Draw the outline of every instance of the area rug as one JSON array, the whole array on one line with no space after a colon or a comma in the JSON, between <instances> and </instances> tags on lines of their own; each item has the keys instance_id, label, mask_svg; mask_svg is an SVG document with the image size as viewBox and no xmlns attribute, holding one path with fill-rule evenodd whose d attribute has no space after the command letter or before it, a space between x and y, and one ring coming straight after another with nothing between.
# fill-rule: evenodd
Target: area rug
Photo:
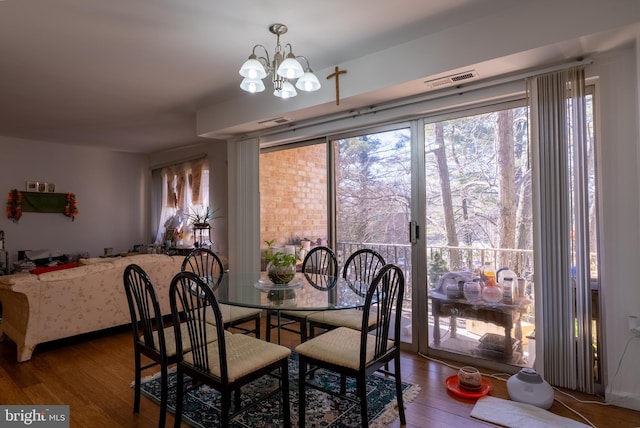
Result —
<instances>
[{"instance_id":1,"label":"area rug","mask_svg":"<svg viewBox=\"0 0 640 428\"><path fill-rule=\"evenodd\" d=\"M307 427L321 427L342 428L361 427L359 405L344 398L338 397L307 387L307 402L306 423ZM395 396L395 379L375 374L370 376L367 383L369 427L382 427L398 418ZM184 399L183 410L183 422L195 427L219 427L220 405L219 393L205 385L186 394ZM231 422L231 427L271 427L282 425L280 395L277 394L235 416ZM278 379L270 376L266 376L249 384L242 388L242 403L243 407L264 397L278 387ZM292 426L298 426L298 363L296 354L292 353L289 362L290 405ZM332 391L339 391L339 376L329 371L317 370L312 381ZM142 380L142 393L159 404L160 381L158 373ZM413 401L421 388L417 385L403 382L403 396L405 403ZM169 376L170 391L168 401L169 412L175 412L175 390L176 376L175 371L170 371ZM347 378L347 394L356 397L355 380Z\"/></svg>"}]
</instances>

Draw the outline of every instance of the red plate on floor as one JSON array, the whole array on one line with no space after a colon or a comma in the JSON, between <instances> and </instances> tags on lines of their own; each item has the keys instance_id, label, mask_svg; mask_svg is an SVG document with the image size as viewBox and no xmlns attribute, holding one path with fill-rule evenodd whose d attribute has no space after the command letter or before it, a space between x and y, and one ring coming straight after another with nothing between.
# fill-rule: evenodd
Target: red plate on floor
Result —
<instances>
[{"instance_id":1,"label":"red plate on floor","mask_svg":"<svg viewBox=\"0 0 640 428\"><path fill-rule=\"evenodd\" d=\"M461 397L470 399L474 399L479 398L487 394L491 391L491 386L490 382L483 377L482 382L480 389L476 390L472 390L466 389L460 386L458 376L456 375L452 375L446 379L446 385L448 390L454 394Z\"/></svg>"}]
</instances>

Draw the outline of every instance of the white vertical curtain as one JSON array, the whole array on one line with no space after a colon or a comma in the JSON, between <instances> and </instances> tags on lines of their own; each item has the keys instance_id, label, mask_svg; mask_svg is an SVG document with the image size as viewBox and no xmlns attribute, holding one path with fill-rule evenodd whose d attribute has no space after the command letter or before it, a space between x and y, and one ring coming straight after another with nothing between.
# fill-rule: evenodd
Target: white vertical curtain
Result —
<instances>
[{"instance_id":1,"label":"white vertical curtain","mask_svg":"<svg viewBox=\"0 0 640 428\"><path fill-rule=\"evenodd\" d=\"M536 367L547 381L554 385L594 394L593 364L594 360L592 343L589 247L589 211L587 165L585 81L583 67L573 67L528 79L527 85L530 107L530 130L534 169L534 206L537 211L534 224L535 265L536 321Z\"/></svg>"},{"instance_id":2,"label":"white vertical curtain","mask_svg":"<svg viewBox=\"0 0 640 428\"><path fill-rule=\"evenodd\" d=\"M166 229L173 229L180 235L184 245L190 245L193 239L193 232L189 225L189 215L195 213L201 213L208 207L209 197L208 164L207 158L164 167L161 172L162 180L162 208L159 220L159 224L155 242L161 245L164 241Z\"/></svg>"}]
</instances>

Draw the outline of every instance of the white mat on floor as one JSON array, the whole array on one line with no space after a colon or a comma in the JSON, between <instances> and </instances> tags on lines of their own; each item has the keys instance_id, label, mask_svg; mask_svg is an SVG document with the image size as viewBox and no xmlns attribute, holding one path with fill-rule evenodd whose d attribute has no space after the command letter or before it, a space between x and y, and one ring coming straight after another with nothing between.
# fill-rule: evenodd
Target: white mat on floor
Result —
<instances>
[{"instance_id":1,"label":"white mat on floor","mask_svg":"<svg viewBox=\"0 0 640 428\"><path fill-rule=\"evenodd\" d=\"M556 415L548 411L529 404L521 403L489 396L486 396L478 400L471 412L472 417L507 427L512 428L518 428L522 427L533 428L590 428L589 426L568 418Z\"/></svg>"}]
</instances>

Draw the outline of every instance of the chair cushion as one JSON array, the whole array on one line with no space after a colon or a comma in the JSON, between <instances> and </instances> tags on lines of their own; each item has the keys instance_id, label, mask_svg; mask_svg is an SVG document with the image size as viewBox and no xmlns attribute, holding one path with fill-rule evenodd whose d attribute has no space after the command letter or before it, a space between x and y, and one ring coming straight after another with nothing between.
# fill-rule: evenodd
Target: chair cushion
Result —
<instances>
[{"instance_id":1,"label":"chair cushion","mask_svg":"<svg viewBox=\"0 0 640 428\"><path fill-rule=\"evenodd\" d=\"M297 346L295 350L298 354L321 361L323 361L356 370L359 369L360 355L360 346L361 332L356 330L344 327L340 327L309 340ZM367 363L373 360L375 351L375 335L368 334L366 349L366 361ZM394 345L393 341L387 340L387 349L391 349Z\"/></svg>"},{"instance_id":2,"label":"chair cushion","mask_svg":"<svg viewBox=\"0 0 640 428\"><path fill-rule=\"evenodd\" d=\"M280 311L281 316L284 317L302 318L306 318L318 312L316 311Z\"/></svg>"},{"instance_id":3,"label":"chair cushion","mask_svg":"<svg viewBox=\"0 0 640 428\"><path fill-rule=\"evenodd\" d=\"M232 382L241 377L288 357L291 353L290 349L283 346L267 342L250 336L239 334L225 336L225 342L227 357L227 366L229 381ZM221 374L217 340L207 346L209 361L210 374L219 377ZM184 355L184 360L193 365L192 355L189 353Z\"/></svg>"},{"instance_id":4,"label":"chair cushion","mask_svg":"<svg viewBox=\"0 0 640 428\"><path fill-rule=\"evenodd\" d=\"M222 316L223 322L228 323L236 321L248 317L259 316L261 313L261 309L249 308L231 305L223 304L219 304ZM214 324L214 317L213 312L211 308L207 308L207 312L206 315L208 323Z\"/></svg>"},{"instance_id":5,"label":"chair cushion","mask_svg":"<svg viewBox=\"0 0 640 428\"><path fill-rule=\"evenodd\" d=\"M223 320L225 323L232 322L248 317L252 317L260 315L262 311L261 309L242 307L238 306L223 304L219 304L221 311Z\"/></svg>"},{"instance_id":6,"label":"chair cushion","mask_svg":"<svg viewBox=\"0 0 640 428\"><path fill-rule=\"evenodd\" d=\"M172 326L166 328L163 330L167 355L168 357L172 357L176 355L176 345L174 328ZM183 344L182 347L184 352L188 352L191 350L191 346L189 338L188 331L186 324L181 324L181 336ZM214 325L207 324L206 329L207 338L211 340L217 340L217 333ZM158 344L158 333L157 331L153 333L154 339L154 343ZM231 333L225 331L225 335L231 335Z\"/></svg>"},{"instance_id":7,"label":"chair cushion","mask_svg":"<svg viewBox=\"0 0 640 428\"><path fill-rule=\"evenodd\" d=\"M363 311L356 309L346 309L342 310L334 310L317 312L307 318L309 322L316 322L338 327L347 327L356 330L360 330L362 325L362 319ZM376 317L369 317L368 326L371 327L376 323Z\"/></svg>"}]
</instances>

